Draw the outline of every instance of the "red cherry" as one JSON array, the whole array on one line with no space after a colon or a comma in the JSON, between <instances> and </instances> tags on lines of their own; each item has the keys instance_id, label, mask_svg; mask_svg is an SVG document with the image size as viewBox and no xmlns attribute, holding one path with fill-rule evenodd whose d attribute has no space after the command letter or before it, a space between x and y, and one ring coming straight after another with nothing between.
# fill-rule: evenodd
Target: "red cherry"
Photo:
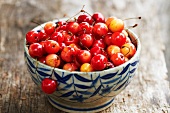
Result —
<instances>
[{"instance_id":1,"label":"red cherry","mask_svg":"<svg viewBox=\"0 0 170 113\"><path fill-rule=\"evenodd\" d=\"M92 56L91 63L92 68L96 71L100 71L106 68L107 64L107 62L108 62L106 57L103 55L101 54L97 54L99 55L95 55L93 58Z\"/></svg>"},{"instance_id":2,"label":"red cherry","mask_svg":"<svg viewBox=\"0 0 170 113\"><path fill-rule=\"evenodd\" d=\"M65 65L64 63L63 69L69 71L74 71L78 70L78 66L74 63L66 63Z\"/></svg>"},{"instance_id":3,"label":"red cherry","mask_svg":"<svg viewBox=\"0 0 170 113\"><path fill-rule=\"evenodd\" d=\"M79 38L77 36L73 35L74 36L67 35L67 38L66 36L64 42L67 46L73 43L76 44L78 44L79 40Z\"/></svg>"},{"instance_id":4,"label":"red cherry","mask_svg":"<svg viewBox=\"0 0 170 113\"><path fill-rule=\"evenodd\" d=\"M64 42L64 37L62 33L60 32L55 32L51 35L50 40L54 40L59 43L59 44Z\"/></svg>"},{"instance_id":5,"label":"red cherry","mask_svg":"<svg viewBox=\"0 0 170 113\"><path fill-rule=\"evenodd\" d=\"M96 35L101 37L106 35L108 33L108 29L106 25L107 24L101 23L96 23L93 27L93 33Z\"/></svg>"},{"instance_id":6,"label":"red cherry","mask_svg":"<svg viewBox=\"0 0 170 113\"><path fill-rule=\"evenodd\" d=\"M93 47L90 49L90 51L91 55L94 56L98 54L101 54L102 52L102 48L97 46Z\"/></svg>"},{"instance_id":7,"label":"red cherry","mask_svg":"<svg viewBox=\"0 0 170 113\"><path fill-rule=\"evenodd\" d=\"M48 39L48 35L43 31L39 31L41 32L38 32L38 40L40 41L44 41Z\"/></svg>"},{"instance_id":8,"label":"red cherry","mask_svg":"<svg viewBox=\"0 0 170 113\"><path fill-rule=\"evenodd\" d=\"M107 46L111 45L112 43L111 38L112 40L112 33L108 33L104 38L104 41Z\"/></svg>"},{"instance_id":9,"label":"red cherry","mask_svg":"<svg viewBox=\"0 0 170 113\"><path fill-rule=\"evenodd\" d=\"M37 43L34 43L30 45L29 48L29 52L30 56L34 58L37 57L42 57L44 52L43 53L43 48L41 44Z\"/></svg>"},{"instance_id":10,"label":"red cherry","mask_svg":"<svg viewBox=\"0 0 170 113\"><path fill-rule=\"evenodd\" d=\"M83 22L79 24L79 30L77 34L77 35L81 36L80 35L84 34L88 34L92 33L91 26L90 27L89 23L85 22Z\"/></svg>"},{"instance_id":11,"label":"red cherry","mask_svg":"<svg viewBox=\"0 0 170 113\"><path fill-rule=\"evenodd\" d=\"M73 62L75 58L76 54L76 53L75 49L69 46L68 46L64 47L64 48L61 52L61 56L62 60L64 60L66 62Z\"/></svg>"},{"instance_id":12,"label":"red cherry","mask_svg":"<svg viewBox=\"0 0 170 113\"><path fill-rule=\"evenodd\" d=\"M92 36L88 34L82 34L80 37L80 43L82 47L89 48L92 46L94 40Z\"/></svg>"},{"instance_id":13,"label":"red cherry","mask_svg":"<svg viewBox=\"0 0 170 113\"><path fill-rule=\"evenodd\" d=\"M55 30L55 28L52 22L49 22L45 24L44 29L44 30L47 35L51 35Z\"/></svg>"},{"instance_id":14,"label":"red cherry","mask_svg":"<svg viewBox=\"0 0 170 113\"><path fill-rule=\"evenodd\" d=\"M45 51L49 54L53 54L57 53L60 49L60 45L58 44L59 43L53 40L47 40L45 43Z\"/></svg>"},{"instance_id":15,"label":"red cherry","mask_svg":"<svg viewBox=\"0 0 170 113\"><path fill-rule=\"evenodd\" d=\"M103 39L99 39L101 40L94 40L92 47L96 47L94 46L100 47L104 49L106 46L106 44L105 44Z\"/></svg>"},{"instance_id":16,"label":"red cherry","mask_svg":"<svg viewBox=\"0 0 170 113\"><path fill-rule=\"evenodd\" d=\"M94 19L95 23L100 23L98 22L105 23L105 19L103 15L99 12L97 12L93 14L92 17Z\"/></svg>"},{"instance_id":17,"label":"red cherry","mask_svg":"<svg viewBox=\"0 0 170 113\"><path fill-rule=\"evenodd\" d=\"M26 35L26 40L28 44L36 43L39 42L38 32L34 31L29 31Z\"/></svg>"},{"instance_id":18,"label":"red cherry","mask_svg":"<svg viewBox=\"0 0 170 113\"><path fill-rule=\"evenodd\" d=\"M91 60L91 53L87 50L79 50L77 53L77 54L76 58L79 63L81 64L85 63L89 63Z\"/></svg>"},{"instance_id":19,"label":"red cherry","mask_svg":"<svg viewBox=\"0 0 170 113\"><path fill-rule=\"evenodd\" d=\"M41 87L42 91L47 94L51 94L55 92L57 87L58 86L57 81L53 80L49 78L46 78L42 80Z\"/></svg>"},{"instance_id":20,"label":"red cherry","mask_svg":"<svg viewBox=\"0 0 170 113\"><path fill-rule=\"evenodd\" d=\"M121 53L114 53L111 57L110 59L115 66L118 66L124 63L125 63L125 58L123 54Z\"/></svg>"},{"instance_id":21,"label":"red cherry","mask_svg":"<svg viewBox=\"0 0 170 113\"><path fill-rule=\"evenodd\" d=\"M41 56L43 57L39 57L38 60L39 61L44 64L46 64L46 56Z\"/></svg>"},{"instance_id":22,"label":"red cherry","mask_svg":"<svg viewBox=\"0 0 170 113\"><path fill-rule=\"evenodd\" d=\"M114 32L112 35L112 39L111 40L113 41L111 41L113 45L116 45L120 47L124 44L126 43L126 36L121 32Z\"/></svg>"},{"instance_id":23,"label":"red cherry","mask_svg":"<svg viewBox=\"0 0 170 113\"><path fill-rule=\"evenodd\" d=\"M79 15L79 18L78 16L77 21L78 23L87 22L91 25L92 25L93 21L92 17L91 16L86 14L81 14L83 15Z\"/></svg>"},{"instance_id":24,"label":"red cherry","mask_svg":"<svg viewBox=\"0 0 170 113\"><path fill-rule=\"evenodd\" d=\"M67 30L69 33L76 34L79 30L79 24L76 22L69 22L67 25Z\"/></svg>"}]
</instances>

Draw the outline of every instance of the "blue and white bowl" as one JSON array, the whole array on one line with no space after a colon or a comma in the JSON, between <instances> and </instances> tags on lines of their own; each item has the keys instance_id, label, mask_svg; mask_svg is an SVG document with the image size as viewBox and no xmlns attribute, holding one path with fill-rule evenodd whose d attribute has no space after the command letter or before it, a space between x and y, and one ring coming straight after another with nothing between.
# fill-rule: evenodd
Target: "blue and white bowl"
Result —
<instances>
[{"instance_id":1,"label":"blue and white bowl","mask_svg":"<svg viewBox=\"0 0 170 113\"><path fill-rule=\"evenodd\" d=\"M45 78L49 78L49 77L54 79L57 80L58 84L58 88L56 90L53 94L47 95L49 102L55 107L61 110L68 112L78 113L83 112L97 112L105 109L109 107L113 103L114 99L120 92L126 88L134 76L138 66L141 48L140 40L139 39L135 33L130 30L127 30L128 33L131 39L135 44L137 48L136 54L128 61L125 63L119 66L109 69L101 71L91 72L74 72L66 71L61 69L55 68L45 65L34 59L30 56L28 52L28 48L26 45L26 39L24 45L24 50L25 60L28 70L30 73L32 79L35 83L37 85L41 88L41 81ZM42 25L35 28L32 30L41 30L44 25L43 23Z\"/></svg>"}]
</instances>

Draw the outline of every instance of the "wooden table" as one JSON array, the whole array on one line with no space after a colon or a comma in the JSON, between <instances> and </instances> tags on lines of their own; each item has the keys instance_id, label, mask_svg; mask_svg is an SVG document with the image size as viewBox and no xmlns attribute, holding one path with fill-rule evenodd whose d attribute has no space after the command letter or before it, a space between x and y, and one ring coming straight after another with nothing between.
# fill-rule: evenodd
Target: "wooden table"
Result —
<instances>
[{"instance_id":1,"label":"wooden table","mask_svg":"<svg viewBox=\"0 0 170 113\"><path fill-rule=\"evenodd\" d=\"M42 93L32 81L25 65L23 53L23 41L27 32L37 25L30 22L31 20L35 20L41 23L57 18L62 18L66 13L66 16L72 16L81 9L83 5L86 5L84 9L90 13L98 11L103 13L107 17L112 15L124 19L124 18L141 16L143 20L128 20L126 25L132 25L138 23L138 27L133 29L140 38L142 45L141 57L139 67L135 77L126 89L117 96L112 106L106 110L99 112L102 113L166 113L170 112L170 91L166 65L164 53L168 53L164 42L168 42L168 24L170 24L168 12L168 8L170 7L170 3L166 0L147 0L149 1L139 0L134 1L132 0L125 1L121 0L117 1L95 0L86 0L82 1L74 0L38 0L0 0L0 113L65 113L51 106L47 100L46 96Z\"/></svg>"}]
</instances>

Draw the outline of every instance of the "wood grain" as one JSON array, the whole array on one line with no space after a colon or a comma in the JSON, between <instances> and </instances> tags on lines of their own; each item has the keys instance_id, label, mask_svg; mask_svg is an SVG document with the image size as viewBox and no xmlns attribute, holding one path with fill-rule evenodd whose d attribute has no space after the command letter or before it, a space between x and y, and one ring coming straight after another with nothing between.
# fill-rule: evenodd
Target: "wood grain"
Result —
<instances>
[{"instance_id":1,"label":"wood grain","mask_svg":"<svg viewBox=\"0 0 170 113\"><path fill-rule=\"evenodd\" d=\"M169 35L170 25L169 16L170 2L165 0L156 0L158 1L151 0L147 1L141 0L126 0L128 1L121 0L117 1L95 0L80 1L74 0L71 1L67 0L60 1L60 0L22 0L1 0L0 3L0 113L64 113L64 112L52 107L47 100L46 96L42 93L32 81L24 63L23 48L23 43L26 32L38 25L31 23L31 21L35 20L41 23L57 18L62 18L64 15L71 16L79 11L85 3L85 9L90 13L96 12L98 11L103 13L107 17L112 15L124 19L124 18L141 16L143 20L130 20L126 21L127 26L139 23L138 27L133 29L140 38L142 45L141 57L138 71L130 84L121 94L117 96L112 106L105 110L99 113L166 113L170 112L170 91L167 73L167 65L169 68L169 60L165 61L165 57L168 60L170 55L168 47L170 42Z\"/></svg>"}]
</instances>

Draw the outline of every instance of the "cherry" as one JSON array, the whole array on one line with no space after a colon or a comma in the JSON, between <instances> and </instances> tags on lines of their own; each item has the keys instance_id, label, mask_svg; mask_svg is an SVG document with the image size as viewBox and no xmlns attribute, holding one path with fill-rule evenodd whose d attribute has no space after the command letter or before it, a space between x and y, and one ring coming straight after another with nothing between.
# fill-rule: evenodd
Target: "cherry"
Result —
<instances>
[{"instance_id":1,"label":"cherry","mask_svg":"<svg viewBox=\"0 0 170 113\"><path fill-rule=\"evenodd\" d=\"M113 32L121 32L124 28L124 24L123 20L115 18L110 22L109 29Z\"/></svg>"},{"instance_id":2,"label":"cherry","mask_svg":"<svg viewBox=\"0 0 170 113\"><path fill-rule=\"evenodd\" d=\"M106 57L105 56L101 54L96 54L98 55L93 56L91 60L91 63L90 63L92 67L95 71L100 71L106 68L107 64L107 62L108 62Z\"/></svg>"},{"instance_id":3,"label":"cherry","mask_svg":"<svg viewBox=\"0 0 170 113\"><path fill-rule=\"evenodd\" d=\"M78 24L79 23L86 22L88 22L91 26L93 22L93 20L91 16L87 14L81 14L83 15L79 15L77 19Z\"/></svg>"},{"instance_id":4,"label":"cherry","mask_svg":"<svg viewBox=\"0 0 170 113\"><path fill-rule=\"evenodd\" d=\"M75 35L71 36L69 35L68 34L65 38L64 42L67 46L73 43L78 44L79 42L79 38Z\"/></svg>"},{"instance_id":5,"label":"cherry","mask_svg":"<svg viewBox=\"0 0 170 113\"><path fill-rule=\"evenodd\" d=\"M119 46L120 47L124 44L126 43L126 39L125 35L121 32L116 32L112 34L112 38L111 41L112 39L112 44L115 45Z\"/></svg>"},{"instance_id":6,"label":"cherry","mask_svg":"<svg viewBox=\"0 0 170 113\"><path fill-rule=\"evenodd\" d=\"M94 42L92 46L93 47L97 46L103 48L103 50L106 46L106 44L105 44L103 39L99 39L101 40L94 40Z\"/></svg>"},{"instance_id":7,"label":"cherry","mask_svg":"<svg viewBox=\"0 0 170 113\"><path fill-rule=\"evenodd\" d=\"M69 33L76 34L79 30L79 24L76 22L69 22L66 27L66 28L68 32Z\"/></svg>"},{"instance_id":8,"label":"cherry","mask_svg":"<svg viewBox=\"0 0 170 113\"><path fill-rule=\"evenodd\" d=\"M45 24L44 29L44 30L47 35L51 35L55 30L55 27L52 22L49 22Z\"/></svg>"},{"instance_id":9,"label":"cherry","mask_svg":"<svg viewBox=\"0 0 170 113\"><path fill-rule=\"evenodd\" d=\"M39 57L38 60L39 61L44 64L46 64L46 56L41 56L43 57Z\"/></svg>"},{"instance_id":10,"label":"cherry","mask_svg":"<svg viewBox=\"0 0 170 113\"><path fill-rule=\"evenodd\" d=\"M74 63L66 63L65 65L64 63L63 69L69 71L74 71L78 70L78 68L76 64Z\"/></svg>"},{"instance_id":11,"label":"cherry","mask_svg":"<svg viewBox=\"0 0 170 113\"><path fill-rule=\"evenodd\" d=\"M93 69L90 63L85 63L81 65L80 70L82 72L92 72L93 70Z\"/></svg>"},{"instance_id":12,"label":"cherry","mask_svg":"<svg viewBox=\"0 0 170 113\"><path fill-rule=\"evenodd\" d=\"M60 63L60 57L58 55L54 54L51 54L47 55L45 60L46 64L52 67L59 67Z\"/></svg>"},{"instance_id":13,"label":"cherry","mask_svg":"<svg viewBox=\"0 0 170 113\"><path fill-rule=\"evenodd\" d=\"M123 54L121 53L114 53L111 57L110 59L115 66L118 66L124 63L125 63L125 58Z\"/></svg>"},{"instance_id":14,"label":"cherry","mask_svg":"<svg viewBox=\"0 0 170 113\"><path fill-rule=\"evenodd\" d=\"M57 81L53 80L50 78L45 78L42 80L41 87L42 91L47 94L51 94L55 92L57 88L58 84L57 85Z\"/></svg>"},{"instance_id":15,"label":"cherry","mask_svg":"<svg viewBox=\"0 0 170 113\"><path fill-rule=\"evenodd\" d=\"M91 60L91 53L87 50L79 50L77 53L76 57L77 61L81 64L85 63L89 63Z\"/></svg>"},{"instance_id":16,"label":"cherry","mask_svg":"<svg viewBox=\"0 0 170 113\"><path fill-rule=\"evenodd\" d=\"M91 55L94 56L98 54L101 54L103 49L103 48L96 46L95 46L91 48L90 51Z\"/></svg>"},{"instance_id":17,"label":"cherry","mask_svg":"<svg viewBox=\"0 0 170 113\"><path fill-rule=\"evenodd\" d=\"M76 53L75 49L69 46L68 46L64 47L64 48L61 52L61 56L62 60L64 60L66 62L73 62L75 58L76 54Z\"/></svg>"},{"instance_id":18,"label":"cherry","mask_svg":"<svg viewBox=\"0 0 170 113\"><path fill-rule=\"evenodd\" d=\"M94 39L91 35L87 34L82 34L80 37L80 43L82 47L89 48L91 47L94 41Z\"/></svg>"},{"instance_id":19,"label":"cherry","mask_svg":"<svg viewBox=\"0 0 170 113\"><path fill-rule=\"evenodd\" d=\"M38 40L39 42L47 40L49 38L47 34L43 31L41 30L42 31L38 32Z\"/></svg>"},{"instance_id":20,"label":"cherry","mask_svg":"<svg viewBox=\"0 0 170 113\"><path fill-rule=\"evenodd\" d=\"M81 36L80 35L84 34L88 34L92 33L92 30L90 25L88 24L90 23L84 22L83 22L79 24L79 30L77 34L77 35Z\"/></svg>"},{"instance_id":21,"label":"cherry","mask_svg":"<svg viewBox=\"0 0 170 113\"><path fill-rule=\"evenodd\" d=\"M105 24L109 27L110 24L112 20L116 19L116 17L108 17L106 20Z\"/></svg>"},{"instance_id":22,"label":"cherry","mask_svg":"<svg viewBox=\"0 0 170 113\"><path fill-rule=\"evenodd\" d=\"M54 40L59 43L59 44L64 42L64 37L62 33L60 32L55 32L51 35L50 40Z\"/></svg>"},{"instance_id":23,"label":"cherry","mask_svg":"<svg viewBox=\"0 0 170 113\"><path fill-rule=\"evenodd\" d=\"M134 57L134 55L136 52L136 46L135 48L134 44L130 43L126 43L123 45L122 46L120 50L123 55L128 58L131 58L133 55Z\"/></svg>"},{"instance_id":24,"label":"cherry","mask_svg":"<svg viewBox=\"0 0 170 113\"><path fill-rule=\"evenodd\" d=\"M37 43L34 43L30 45L29 48L29 52L30 56L34 58L38 57L42 57L44 52L43 51L43 46L41 44Z\"/></svg>"},{"instance_id":25,"label":"cherry","mask_svg":"<svg viewBox=\"0 0 170 113\"><path fill-rule=\"evenodd\" d=\"M96 23L93 27L93 32L96 36L97 35L101 37L106 35L108 31L108 26L107 28L106 24L102 23Z\"/></svg>"},{"instance_id":26,"label":"cherry","mask_svg":"<svg viewBox=\"0 0 170 113\"><path fill-rule=\"evenodd\" d=\"M36 43L40 41L39 40L38 32L34 31L29 31L26 35L26 40L28 44Z\"/></svg>"},{"instance_id":27,"label":"cherry","mask_svg":"<svg viewBox=\"0 0 170 113\"><path fill-rule=\"evenodd\" d=\"M120 51L120 47L115 45L111 45L107 47L106 51L109 56L109 57L113 55L115 53L121 52Z\"/></svg>"},{"instance_id":28,"label":"cherry","mask_svg":"<svg viewBox=\"0 0 170 113\"><path fill-rule=\"evenodd\" d=\"M104 38L104 43L108 46L112 44L111 40L112 38L112 33L107 33Z\"/></svg>"},{"instance_id":29,"label":"cherry","mask_svg":"<svg viewBox=\"0 0 170 113\"><path fill-rule=\"evenodd\" d=\"M60 45L58 44L59 43L53 40L47 40L45 43L45 50L48 54L52 54L57 53L60 49Z\"/></svg>"},{"instance_id":30,"label":"cherry","mask_svg":"<svg viewBox=\"0 0 170 113\"><path fill-rule=\"evenodd\" d=\"M95 22L96 23L100 23L98 22L105 23L105 19L103 15L101 14L103 13L97 12L93 14L92 17Z\"/></svg>"}]
</instances>

